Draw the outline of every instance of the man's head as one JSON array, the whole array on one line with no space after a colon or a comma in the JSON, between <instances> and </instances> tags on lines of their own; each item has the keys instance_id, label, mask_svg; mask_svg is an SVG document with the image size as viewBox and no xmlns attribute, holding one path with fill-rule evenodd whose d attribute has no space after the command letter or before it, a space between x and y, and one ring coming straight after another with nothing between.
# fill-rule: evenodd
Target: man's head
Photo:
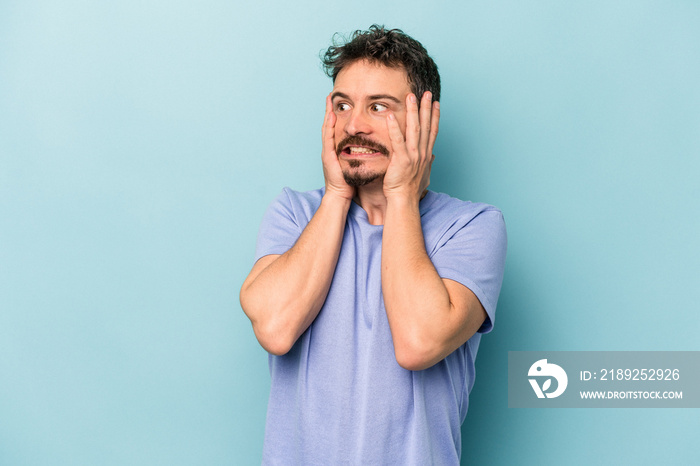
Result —
<instances>
[{"instance_id":1,"label":"man's head","mask_svg":"<svg viewBox=\"0 0 700 466\"><path fill-rule=\"evenodd\" d=\"M339 160L347 183L353 186L362 186L383 178L389 162L390 142L387 129L386 116L392 112L403 131L406 123L406 98L411 93L415 94L419 102L424 92L431 91L433 101L439 100L440 82L437 67L421 44L398 30L388 30L375 25L365 32L357 30L346 44L330 46L324 57L325 72L333 79L334 89L331 95L333 110L337 117L335 128L335 139Z\"/></svg>"},{"instance_id":2,"label":"man's head","mask_svg":"<svg viewBox=\"0 0 700 466\"><path fill-rule=\"evenodd\" d=\"M357 61L365 60L374 64L380 64L390 68L403 68L406 72L411 90L419 99L427 90L433 94L433 101L440 101L440 78L437 66L425 49L419 42L404 33L399 29L388 30L381 26L374 24L366 31L356 30L348 40L340 43L336 42L326 51L322 59L323 65L326 73L335 82L338 75L343 68Z\"/></svg>"}]
</instances>

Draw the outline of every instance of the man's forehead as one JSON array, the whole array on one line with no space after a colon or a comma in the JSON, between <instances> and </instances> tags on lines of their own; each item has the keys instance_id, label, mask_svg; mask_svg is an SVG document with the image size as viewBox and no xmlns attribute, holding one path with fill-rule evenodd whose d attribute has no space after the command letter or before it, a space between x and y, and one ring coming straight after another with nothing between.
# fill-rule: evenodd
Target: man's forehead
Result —
<instances>
[{"instance_id":1,"label":"man's forehead","mask_svg":"<svg viewBox=\"0 0 700 466\"><path fill-rule=\"evenodd\" d=\"M410 92L410 86L408 80L408 75L403 67L389 67L380 63L369 62L365 60L361 60L352 63L344 67L337 76L334 83L334 94L341 93L346 95L358 93L365 95L383 95L387 94L392 96L403 97Z\"/></svg>"}]
</instances>

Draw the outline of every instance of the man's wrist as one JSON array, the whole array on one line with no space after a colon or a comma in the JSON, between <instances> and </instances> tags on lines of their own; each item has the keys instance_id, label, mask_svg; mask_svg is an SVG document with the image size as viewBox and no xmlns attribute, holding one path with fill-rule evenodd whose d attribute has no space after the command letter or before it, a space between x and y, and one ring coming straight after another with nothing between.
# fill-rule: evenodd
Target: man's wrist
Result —
<instances>
[{"instance_id":1,"label":"man's wrist","mask_svg":"<svg viewBox=\"0 0 700 466\"><path fill-rule=\"evenodd\" d=\"M387 201L387 206L392 205L399 208L418 206L421 199L424 197L426 191L422 193L409 192L405 192L397 191L385 194Z\"/></svg>"},{"instance_id":2,"label":"man's wrist","mask_svg":"<svg viewBox=\"0 0 700 466\"><path fill-rule=\"evenodd\" d=\"M414 212L419 214L419 203L422 196L412 193L393 193L386 197L387 201L387 211L393 211Z\"/></svg>"},{"instance_id":3,"label":"man's wrist","mask_svg":"<svg viewBox=\"0 0 700 466\"><path fill-rule=\"evenodd\" d=\"M321 204L330 207L328 208L349 210L350 205L353 200L331 190L326 189L321 201Z\"/></svg>"}]
</instances>

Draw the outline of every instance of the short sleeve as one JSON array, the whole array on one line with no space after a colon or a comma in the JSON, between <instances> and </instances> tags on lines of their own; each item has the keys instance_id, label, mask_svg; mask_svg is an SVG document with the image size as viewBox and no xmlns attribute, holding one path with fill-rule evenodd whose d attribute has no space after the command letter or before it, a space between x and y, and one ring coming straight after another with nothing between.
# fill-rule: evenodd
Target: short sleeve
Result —
<instances>
[{"instance_id":1,"label":"short sleeve","mask_svg":"<svg viewBox=\"0 0 700 466\"><path fill-rule=\"evenodd\" d=\"M495 312L503 278L507 245L506 229L502 213L493 207L482 211L469 220L454 222L445 235L431 258L440 277L457 281L471 290L481 302L488 316L478 332L487 333L492 330L495 319Z\"/></svg>"},{"instance_id":2,"label":"short sleeve","mask_svg":"<svg viewBox=\"0 0 700 466\"><path fill-rule=\"evenodd\" d=\"M280 193L270 205L265 213L259 229L256 246L255 261L259 260L261 257L272 254L283 254L289 250L295 243L299 237L303 229L298 223L288 191L285 189Z\"/></svg>"}]
</instances>

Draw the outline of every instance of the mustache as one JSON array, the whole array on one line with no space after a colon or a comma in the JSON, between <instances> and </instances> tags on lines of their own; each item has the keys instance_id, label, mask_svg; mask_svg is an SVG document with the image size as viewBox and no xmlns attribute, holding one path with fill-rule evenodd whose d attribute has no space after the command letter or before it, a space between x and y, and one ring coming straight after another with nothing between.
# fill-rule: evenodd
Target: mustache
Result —
<instances>
[{"instance_id":1,"label":"mustache","mask_svg":"<svg viewBox=\"0 0 700 466\"><path fill-rule=\"evenodd\" d=\"M336 154L340 154L343 149L348 146L361 146L376 150L386 156L389 156L389 150L383 145L379 143L374 142L368 139L361 136L356 135L352 135L343 139L337 146L336 150Z\"/></svg>"}]
</instances>

